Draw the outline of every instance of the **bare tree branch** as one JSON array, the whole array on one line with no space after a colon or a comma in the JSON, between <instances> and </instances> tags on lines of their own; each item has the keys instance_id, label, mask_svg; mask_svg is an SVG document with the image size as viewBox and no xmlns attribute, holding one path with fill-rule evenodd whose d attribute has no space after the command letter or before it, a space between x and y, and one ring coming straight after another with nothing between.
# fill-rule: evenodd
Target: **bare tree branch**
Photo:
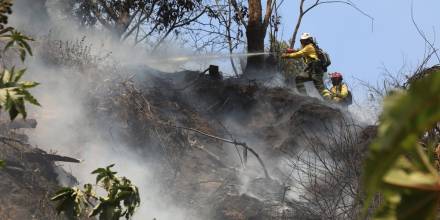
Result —
<instances>
[{"instance_id":1,"label":"bare tree branch","mask_svg":"<svg viewBox=\"0 0 440 220\"><path fill-rule=\"evenodd\" d=\"M240 9L238 5L236 0L230 0L231 3L234 8L237 15L239 19L239 20L245 28L247 27L247 23L245 21L243 17Z\"/></svg>"},{"instance_id":2,"label":"bare tree branch","mask_svg":"<svg viewBox=\"0 0 440 220\"><path fill-rule=\"evenodd\" d=\"M413 6L414 1L411 1L411 18L414 25L417 31L422 38L425 42L427 44L431 47L433 53L436 57L439 63L440 63L440 57L438 53L437 54L438 49L436 49L434 45L428 40L426 36L423 32L419 27L416 22L414 16L414 4Z\"/></svg>"},{"instance_id":3,"label":"bare tree branch","mask_svg":"<svg viewBox=\"0 0 440 220\"><path fill-rule=\"evenodd\" d=\"M329 1L314 0L314 3L310 6L305 9L304 8L304 7L306 0L300 0L299 14L298 17L297 22L295 26L291 41L291 47L292 49L295 45L295 41L300 27L304 16L313 9L320 5L329 4L343 4L351 7L363 15L367 17L371 20L373 29L374 19L374 18L360 8L350 0L327 0Z\"/></svg>"},{"instance_id":4,"label":"bare tree branch","mask_svg":"<svg viewBox=\"0 0 440 220\"><path fill-rule=\"evenodd\" d=\"M183 127L184 126L179 126L168 124L163 124L163 125L179 129L182 129L192 131L207 137L221 141L232 144L237 145L235 146L240 146L249 151L255 156L262 167L266 178L269 179L270 179L268 172L264 163L258 154L244 142L239 142L235 140L230 140L215 136L193 128Z\"/></svg>"}]
</instances>

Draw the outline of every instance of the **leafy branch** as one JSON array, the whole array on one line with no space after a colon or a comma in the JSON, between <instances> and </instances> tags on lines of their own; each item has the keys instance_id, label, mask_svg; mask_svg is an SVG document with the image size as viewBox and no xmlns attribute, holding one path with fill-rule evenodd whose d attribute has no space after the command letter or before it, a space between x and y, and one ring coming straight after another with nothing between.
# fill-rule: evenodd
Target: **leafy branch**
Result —
<instances>
[{"instance_id":1,"label":"leafy branch","mask_svg":"<svg viewBox=\"0 0 440 220\"><path fill-rule=\"evenodd\" d=\"M32 50L28 42L29 41L33 41L33 39L25 35L11 27L6 28L0 31L0 40L5 41L7 42L5 46L4 51L6 51L11 48L15 48L19 51L19 55L21 60L24 61L26 57L26 53L32 56Z\"/></svg>"},{"instance_id":2,"label":"leafy branch","mask_svg":"<svg viewBox=\"0 0 440 220\"><path fill-rule=\"evenodd\" d=\"M365 209L369 208L371 202L379 191L383 199L381 206L375 215L375 219L436 219L438 204L440 200L440 176L430 161L425 149L418 142L425 132L434 126L440 119L440 70L414 83L408 91L397 92L385 99L384 111L382 115L377 138L370 147L364 171L364 184L367 195L367 201L365 205Z\"/></svg>"},{"instance_id":3,"label":"leafy branch","mask_svg":"<svg viewBox=\"0 0 440 220\"><path fill-rule=\"evenodd\" d=\"M20 81L26 70L27 69L16 70L14 66L10 69L4 68L0 72L0 108L8 112L11 120L14 120L20 113L25 119L27 115L25 108L25 101L35 105L40 106L40 103L31 94L28 90L38 85L38 82L28 81ZM3 55L10 49L15 49L19 54L21 61L24 62L28 53L32 57L32 50L29 42L34 40L32 38L25 35L11 27L5 27L8 22L8 18L7 14L11 14L12 0L5 0L0 3L0 42L4 42L5 46L2 52Z\"/></svg>"},{"instance_id":4,"label":"leafy branch","mask_svg":"<svg viewBox=\"0 0 440 220\"><path fill-rule=\"evenodd\" d=\"M129 219L133 216L136 209L140 204L140 198L137 186L133 185L130 180L125 177L120 177L116 175L118 173L110 169L115 165L113 164L103 168L99 168L93 171L92 174L96 174L96 185L106 191L108 195L102 196L98 196L92 184L85 184L82 190L77 187L65 187L59 190L50 200L59 202L56 208L58 214L63 213L69 219L77 219L83 216L88 212L88 217L99 216L99 220L117 220L121 217Z\"/></svg>"},{"instance_id":5,"label":"leafy branch","mask_svg":"<svg viewBox=\"0 0 440 220\"><path fill-rule=\"evenodd\" d=\"M21 77L22 77L26 70L27 69L16 70L13 68L10 70L5 69L0 75L0 105L4 110L9 112L11 120L15 119L20 113L25 119L27 115L24 103L27 102L38 106L41 106L37 99L27 90L35 87L40 84L32 81L20 81Z\"/></svg>"}]
</instances>

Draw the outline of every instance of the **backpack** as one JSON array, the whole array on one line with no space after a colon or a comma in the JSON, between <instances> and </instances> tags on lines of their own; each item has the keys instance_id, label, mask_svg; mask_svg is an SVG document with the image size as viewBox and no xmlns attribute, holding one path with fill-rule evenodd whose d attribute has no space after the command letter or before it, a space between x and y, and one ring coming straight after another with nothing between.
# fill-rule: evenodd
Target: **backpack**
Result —
<instances>
[{"instance_id":1,"label":"backpack","mask_svg":"<svg viewBox=\"0 0 440 220\"><path fill-rule=\"evenodd\" d=\"M324 72L327 72L327 67L331 65L331 62L330 55L324 51L316 45L315 44L316 53L317 51L318 58L320 61L321 66Z\"/></svg>"}]
</instances>

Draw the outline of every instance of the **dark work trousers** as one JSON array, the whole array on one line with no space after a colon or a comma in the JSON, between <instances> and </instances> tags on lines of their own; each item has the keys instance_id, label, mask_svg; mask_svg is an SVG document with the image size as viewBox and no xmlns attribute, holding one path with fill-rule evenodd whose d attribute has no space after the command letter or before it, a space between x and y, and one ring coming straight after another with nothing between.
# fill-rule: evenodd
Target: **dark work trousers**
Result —
<instances>
[{"instance_id":1,"label":"dark work trousers","mask_svg":"<svg viewBox=\"0 0 440 220\"><path fill-rule=\"evenodd\" d=\"M323 81L324 70L323 70L319 61L313 61L308 64L304 71L306 72L307 76L298 76L295 78L296 86L299 92L303 94L306 94L306 90L304 84L305 82L309 81L313 81L313 83L315 87L322 96L322 92L325 90L324 79Z\"/></svg>"}]
</instances>

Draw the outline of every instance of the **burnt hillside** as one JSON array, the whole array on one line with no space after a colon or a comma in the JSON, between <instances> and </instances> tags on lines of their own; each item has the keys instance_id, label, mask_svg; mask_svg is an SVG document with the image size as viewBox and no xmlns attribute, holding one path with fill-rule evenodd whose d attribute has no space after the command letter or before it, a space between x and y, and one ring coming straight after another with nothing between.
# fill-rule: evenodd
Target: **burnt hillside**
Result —
<instances>
[{"instance_id":1,"label":"burnt hillside","mask_svg":"<svg viewBox=\"0 0 440 220\"><path fill-rule=\"evenodd\" d=\"M117 89L113 89L106 98L95 104L99 106L106 106L104 111L96 111L100 118L110 117L126 122L118 129L122 138L140 148L148 159L158 161L157 166L166 192L171 199L194 213L212 219L293 219L326 215L330 216L341 215L335 207L334 213L312 208L322 202L339 201L341 196L358 196L344 194L349 186L352 190L357 188L360 174L360 165L363 153L374 134L371 129L363 132L363 126L356 123L345 111L313 98L297 95L285 88L269 88L257 83L234 78L220 80L199 72L162 73L149 71L147 80L138 79L119 82ZM311 170L301 170L301 175L324 176L334 176L332 180L321 181L313 178L300 183L291 175L298 161L302 162L316 156L324 158L330 167L325 168L314 174L313 167L323 165L307 163ZM207 135L211 135L237 142L244 142L255 151L264 163L270 178L266 178L262 167L255 156L238 145L223 142ZM323 191L307 192L314 182L315 187L340 187L341 183L348 185L335 194L329 194ZM342 211L353 213L358 212L358 204L351 204ZM306 200L297 200L292 198L295 193L304 193L303 197L312 196Z\"/></svg>"},{"instance_id":2,"label":"burnt hillside","mask_svg":"<svg viewBox=\"0 0 440 220\"><path fill-rule=\"evenodd\" d=\"M330 218L343 215L350 216L359 210L359 205L349 199L356 197L360 171L360 163L366 145L374 135L374 131L366 130L354 121L346 112L317 99L295 94L288 89L280 87L269 88L257 83L235 78L221 80L202 73L189 71L173 73L165 73L146 68L131 68L124 71L137 73L135 77L127 78L118 77L99 83L95 80L87 81L88 74L79 75L75 80L99 86L81 85L85 88L93 88L84 91L88 98L83 100L87 110L87 124L81 124L83 130L98 130L94 136L125 143L138 153L154 172L154 181L160 184L162 199L189 211L180 219L312 219L324 215ZM2 157L8 165L1 172L1 188L7 195L1 204L1 210L10 210L2 213L12 219L34 217L38 219L55 219L53 208L47 198L61 185L60 174L66 179L63 171L54 164L55 160L44 152L24 142L3 141ZM318 208L329 203L335 204L333 210ZM229 140L233 144L222 141L217 138ZM313 158L322 158L319 164ZM251 149L244 150L242 143ZM330 194L328 188L336 189ZM88 134L80 131L77 135ZM66 155L76 157L81 155Z\"/></svg>"}]
</instances>

